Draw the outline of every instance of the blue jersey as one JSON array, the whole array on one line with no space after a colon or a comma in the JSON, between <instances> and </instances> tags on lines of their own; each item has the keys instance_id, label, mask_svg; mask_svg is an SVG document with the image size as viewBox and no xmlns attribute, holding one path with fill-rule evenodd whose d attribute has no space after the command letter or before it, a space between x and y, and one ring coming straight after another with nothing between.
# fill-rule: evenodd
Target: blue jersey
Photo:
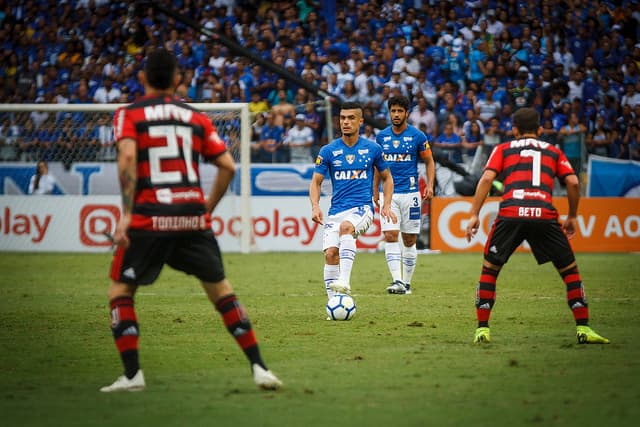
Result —
<instances>
[{"instance_id":1,"label":"blue jersey","mask_svg":"<svg viewBox=\"0 0 640 427\"><path fill-rule=\"evenodd\" d=\"M379 132L376 138L376 142L382 147L385 159L390 169L394 182L394 193L407 193L419 191L418 178L418 162L421 158L421 153L427 152L430 148L429 139L423 132L413 126L409 125L401 134L394 133L391 126L388 127Z\"/></svg>"},{"instance_id":2,"label":"blue jersey","mask_svg":"<svg viewBox=\"0 0 640 427\"><path fill-rule=\"evenodd\" d=\"M373 187L374 165L380 173L388 168L383 156L382 148L374 142L360 136L357 143L350 147L343 142L342 138L338 138L329 144L322 147L317 157L315 165L315 172L324 175L330 174L333 189L330 208L328 214L333 215L352 208L367 205L373 210Z\"/></svg>"}]
</instances>

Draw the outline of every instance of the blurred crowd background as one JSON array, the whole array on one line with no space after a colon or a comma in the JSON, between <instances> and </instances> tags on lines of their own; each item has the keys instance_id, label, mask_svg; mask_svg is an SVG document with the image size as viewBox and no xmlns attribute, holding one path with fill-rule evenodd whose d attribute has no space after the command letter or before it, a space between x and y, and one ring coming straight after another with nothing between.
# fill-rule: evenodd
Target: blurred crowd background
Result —
<instances>
[{"instance_id":1,"label":"blurred crowd background","mask_svg":"<svg viewBox=\"0 0 640 427\"><path fill-rule=\"evenodd\" d=\"M337 99L362 102L368 116L388 124L387 100L392 96L406 95L412 106L409 122L432 137L432 145L451 161L471 171L479 169L490 147L511 137L512 113L523 106L533 106L542 114L543 140L560 145L577 170L584 170L588 154L640 161L640 6L638 1L559 0L345 1L326 2L312 1L172 0L161 3L334 95ZM147 50L162 46L176 53L182 76L176 95L188 102L248 102L252 117L252 161L311 163L320 147L338 135L339 125L327 126L325 101L243 57L232 55L223 45L150 8L136 14L131 3L100 0L0 0L0 103L129 103L144 94L139 75ZM56 114L35 111L30 113L3 113L0 117L1 160L114 160L110 113L87 116L80 113ZM367 124L360 133L372 139L378 130Z\"/></svg>"}]
</instances>

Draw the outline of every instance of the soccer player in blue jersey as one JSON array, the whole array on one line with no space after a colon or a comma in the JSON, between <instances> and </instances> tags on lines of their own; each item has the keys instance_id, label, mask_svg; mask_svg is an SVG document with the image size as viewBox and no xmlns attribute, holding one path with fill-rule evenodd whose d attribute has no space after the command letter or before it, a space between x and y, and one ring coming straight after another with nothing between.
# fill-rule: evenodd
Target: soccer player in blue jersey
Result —
<instances>
[{"instance_id":1,"label":"soccer player in blue jersey","mask_svg":"<svg viewBox=\"0 0 640 427\"><path fill-rule=\"evenodd\" d=\"M393 190L393 179L383 156L382 149L378 144L360 136L359 131L363 123L363 111L360 103L346 102L341 105L339 118L342 137L321 148L315 163L315 169L309 189L313 221L324 225L323 240L323 250L325 255L324 278L325 288L329 298L338 293L351 293L350 278L356 251L356 238L367 230L374 218L373 195L373 186L374 170L377 171L383 183L384 199L381 210L381 217L390 222L395 222L396 218L390 207ZM330 177L333 188L331 202L326 220L320 207L321 185L326 174Z\"/></svg>"},{"instance_id":2,"label":"soccer player in blue jersey","mask_svg":"<svg viewBox=\"0 0 640 427\"><path fill-rule=\"evenodd\" d=\"M392 284L386 288L389 294L411 294L411 282L417 259L416 242L420 229L422 201L432 199L434 192L435 166L429 142L431 138L407 122L410 105L408 98L403 96L389 98L388 105L392 124L378 133L376 141L382 148L394 182L394 194L392 195L391 210L397 218L398 222L391 222L382 217L381 224L385 242L385 256L392 278ZM419 188L418 162L420 158L426 163L427 185L422 195ZM374 199L377 203L377 186L377 178L374 182ZM400 232L402 236L402 247L399 242Z\"/></svg>"}]
</instances>

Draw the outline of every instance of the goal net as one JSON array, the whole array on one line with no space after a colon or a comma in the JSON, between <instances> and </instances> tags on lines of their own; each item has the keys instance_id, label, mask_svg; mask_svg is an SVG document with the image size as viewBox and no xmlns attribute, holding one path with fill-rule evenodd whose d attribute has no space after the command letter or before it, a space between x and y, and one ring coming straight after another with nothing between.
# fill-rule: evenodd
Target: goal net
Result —
<instances>
[{"instance_id":1,"label":"goal net","mask_svg":"<svg viewBox=\"0 0 640 427\"><path fill-rule=\"evenodd\" d=\"M113 117L115 110L123 104L1 104L0 109L0 161L10 162L17 167L29 166L29 176L33 173L35 162L46 159L58 180L64 175L81 174L93 165L99 164L101 170L108 171L91 177L90 189L65 185L65 194L76 195L119 195L116 171L116 148L113 141ZM251 194L250 171L250 118L247 103L192 103L191 105L209 116L224 140L238 167L237 173L228 193L221 204L226 216L234 217L232 233L226 233L234 238L230 250L249 253L251 245L251 211L250 198ZM202 163L201 168L201 185L207 195L216 173L216 167ZM27 189L23 183L14 189L5 189L4 194L25 194Z\"/></svg>"}]
</instances>

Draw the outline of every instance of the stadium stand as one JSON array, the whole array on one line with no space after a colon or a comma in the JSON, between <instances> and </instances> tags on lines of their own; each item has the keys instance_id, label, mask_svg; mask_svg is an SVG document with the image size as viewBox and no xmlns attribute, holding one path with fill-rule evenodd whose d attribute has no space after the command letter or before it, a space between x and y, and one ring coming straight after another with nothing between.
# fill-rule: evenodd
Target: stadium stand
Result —
<instances>
[{"instance_id":1,"label":"stadium stand","mask_svg":"<svg viewBox=\"0 0 640 427\"><path fill-rule=\"evenodd\" d=\"M272 62L343 99L362 101L369 116L387 122L386 98L400 93L409 96L415 108L416 125L430 132L435 139L455 116L454 130L466 142L465 122L478 120L482 140L488 145L510 137L511 113L523 105L533 105L543 116L545 138L559 144L578 138L586 152L617 158L640 160L640 5L638 1L559 0L498 2L494 0L408 1L337 1L329 12L325 2L303 0L278 2L229 0L166 0L164 4ZM231 56L226 48L150 7L137 14L132 2L114 2L102 0L22 1L0 1L0 103L81 103L129 102L144 94L138 76L146 51L160 45L177 53L183 79L176 93L185 100L197 102L251 102L252 113L273 113L277 125L283 127L281 145L299 113L315 134L311 154L335 135L327 135L321 100L243 57ZM82 114L45 114L35 111L29 114L3 114L0 118L0 160L111 161L116 157L110 141L110 116L97 115L88 121ZM468 148L463 156L465 167L470 168L476 154L486 151ZM438 119L430 130L424 116L424 104ZM55 141L56 149L45 153L39 149L41 141ZM261 161L288 161L289 155L260 157ZM568 123L574 112L580 126Z\"/></svg>"}]
</instances>

